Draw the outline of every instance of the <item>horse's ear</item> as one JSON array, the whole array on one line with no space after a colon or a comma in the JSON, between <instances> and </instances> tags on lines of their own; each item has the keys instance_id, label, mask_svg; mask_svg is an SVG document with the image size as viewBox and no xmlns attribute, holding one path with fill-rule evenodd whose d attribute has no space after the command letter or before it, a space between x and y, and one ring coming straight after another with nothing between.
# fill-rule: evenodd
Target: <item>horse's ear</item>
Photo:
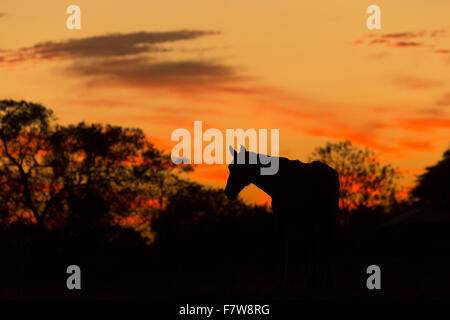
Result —
<instances>
[{"instance_id":1,"label":"horse's ear","mask_svg":"<svg viewBox=\"0 0 450 320\"><path fill-rule=\"evenodd\" d=\"M230 145L229 148L230 153L234 156L236 156L237 152L236 151L233 147L234 146Z\"/></svg>"},{"instance_id":2,"label":"horse's ear","mask_svg":"<svg viewBox=\"0 0 450 320\"><path fill-rule=\"evenodd\" d=\"M239 154L240 153L245 153L246 151L245 147L242 145L241 146Z\"/></svg>"}]
</instances>

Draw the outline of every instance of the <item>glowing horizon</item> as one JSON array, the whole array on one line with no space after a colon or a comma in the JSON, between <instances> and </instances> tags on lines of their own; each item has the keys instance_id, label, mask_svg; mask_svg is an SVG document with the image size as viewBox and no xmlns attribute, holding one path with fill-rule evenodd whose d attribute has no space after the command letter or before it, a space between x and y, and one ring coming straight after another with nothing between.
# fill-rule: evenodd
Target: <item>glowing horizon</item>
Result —
<instances>
[{"instance_id":1,"label":"glowing horizon","mask_svg":"<svg viewBox=\"0 0 450 320\"><path fill-rule=\"evenodd\" d=\"M439 160L450 142L450 25L448 21L449 1L438 1L428 4L417 0L395 2L377 1L382 13L382 30L368 30L365 24L367 3L354 0L327 4L286 1L282 4L271 1L247 1L240 3L199 0L150 3L137 0L119 2L78 0L73 2L44 0L36 3L20 0L3 0L0 9L0 98L5 99L22 99L41 103L55 111L60 123L97 122L142 128L155 146L169 152L176 142L170 142L170 135L177 127L192 130L194 120L202 120L205 128L230 129L264 128L280 130L280 156L306 161L314 148L328 141L345 140L375 150L383 163L391 163L406 173L400 183L410 187L418 173ZM200 167L191 175L194 180L210 185L222 187L226 184L226 167L222 165ZM66 9L71 3L81 7L81 30L67 30L65 22L67 18ZM268 198L260 191L250 187L242 196L250 202L265 202Z\"/></svg>"}]
</instances>

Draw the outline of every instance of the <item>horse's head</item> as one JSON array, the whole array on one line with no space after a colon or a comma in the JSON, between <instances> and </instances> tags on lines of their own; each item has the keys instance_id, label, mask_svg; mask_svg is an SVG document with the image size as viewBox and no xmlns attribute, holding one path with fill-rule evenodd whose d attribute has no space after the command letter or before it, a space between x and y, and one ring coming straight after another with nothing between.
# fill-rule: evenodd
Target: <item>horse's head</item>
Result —
<instances>
[{"instance_id":1,"label":"horse's head","mask_svg":"<svg viewBox=\"0 0 450 320\"><path fill-rule=\"evenodd\" d=\"M252 182L254 175L258 173L258 169L256 164L250 164L249 160L251 155L257 155L248 152L242 145L239 153L232 147L230 145L230 151L234 158L232 162L228 166L229 171L229 175L226 186L225 191L226 196L231 200L235 200L242 189L243 189Z\"/></svg>"}]
</instances>

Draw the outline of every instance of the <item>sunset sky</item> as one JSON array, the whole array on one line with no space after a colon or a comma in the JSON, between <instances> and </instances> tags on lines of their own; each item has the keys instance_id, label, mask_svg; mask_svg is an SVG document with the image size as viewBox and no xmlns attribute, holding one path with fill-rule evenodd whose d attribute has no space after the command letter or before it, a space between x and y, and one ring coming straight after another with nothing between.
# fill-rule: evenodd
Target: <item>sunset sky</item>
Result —
<instances>
[{"instance_id":1,"label":"sunset sky","mask_svg":"<svg viewBox=\"0 0 450 320\"><path fill-rule=\"evenodd\" d=\"M179 127L193 130L193 120L202 120L204 128L244 128L280 129L280 155L306 161L312 150L328 141L348 140L376 151L384 163L391 163L405 174L401 182L404 186L411 185L424 167L435 164L450 143L450 0L369 1L354 0L317 2L292 0L279 1L259 0L227 1L209 0L123 1L89 0L57 1L1 0L0 8L0 99L23 99L41 103L55 111L60 123L99 122L142 128L157 147L170 151L176 143L170 141L171 132ZM207 184L224 187L228 173L224 165L198 167L192 178ZM66 29L66 7L76 3L81 9L81 30ZM366 8L373 3L381 7L381 30L368 30ZM265 202L263 192L250 187L242 196L249 201Z\"/></svg>"}]
</instances>

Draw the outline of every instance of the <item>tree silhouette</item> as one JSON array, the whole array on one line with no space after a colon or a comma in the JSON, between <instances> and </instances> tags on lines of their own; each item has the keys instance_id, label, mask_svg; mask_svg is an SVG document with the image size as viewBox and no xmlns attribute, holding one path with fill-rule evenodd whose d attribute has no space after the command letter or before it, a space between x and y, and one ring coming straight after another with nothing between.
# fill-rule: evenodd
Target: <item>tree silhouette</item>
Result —
<instances>
[{"instance_id":1,"label":"tree silhouette","mask_svg":"<svg viewBox=\"0 0 450 320\"><path fill-rule=\"evenodd\" d=\"M443 159L433 166L427 167L426 172L418 177L418 184L412 191L411 196L420 204L450 210L450 148L443 153Z\"/></svg>"},{"instance_id":2,"label":"tree silhouette","mask_svg":"<svg viewBox=\"0 0 450 320\"><path fill-rule=\"evenodd\" d=\"M76 236L96 232L100 229L120 225L121 221L131 217L135 225L149 225L149 218L155 210L161 210L155 204L155 194L147 190L154 190L162 186L155 183L155 177L165 176L164 186L169 185L167 177L173 177L175 169L169 158L150 144L141 130L108 125L80 123L76 125L61 126L56 124L52 111L40 105L23 101L4 100L0 102L0 169L2 189L0 195L2 202L0 209L1 219L6 222L19 219L23 219L35 224L40 231L65 228L68 233ZM160 191L156 202L160 203L166 194Z\"/></svg>"},{"instance_id":3,"label":"tree silhouette","mask_svg":"<svg viewBox=\"0 0 450 320\"><path fill-rule=\"evenodd\" d=\"M86 228L93 229L115 225L120 217L126 217L134 212L136 199L139 195L138 184L133 174L133 164L139 161L145 148L152 148L146 142L145 136L141 130L125 128L115 126L95 124L88 125L83 122L77 125L56 126L54 131L48 138L49 152L43 156L43 162L51 168L50 181L49 185L51 206L47 206L52 215L54 221L58 220L66 225L71 224Z\"/></svg>"},{"instance_id":4,"label":"tree silhouette","mask_svg":"<svg viewBox=\"0 0 450 320\"><path fill-rule=\"evenodd\" d=\"M157 234L156 243L163 249L161 258L170 265L198 265L230 262L231 257L239 258L239 264L249 258L248 251L253 250L252 255L261 248L261 252L272 249L277 244L273 240L275 225L274 217L266 206L252 206L245 204L242 200L228 201L223 189L207 187L191 181L183 181L181 187L167 199L167 205L163 213L158 219L153 219L152 228ZM274 257L268 253L269 259Z\"/></svg>"},{"instance_id":5,"label":"tree silhouette","mask_svg":"<svg viewBox=\"0 0 450 320\"><path fill-rule=\"evenodd\" d=\"M0 105L0 165L1 187L0 195L1 203L2 221L8 222L12 219L28 218L36 222L39 227L43 228L49 199L47 177L49 169L42 161L44 154L48 152L47 139L52 129L51 124L54 119L52 111L38 104L22 101L18 102L11 100L1 100Z\"/></svg>"},{"instance_id":6,"label":"tree silhouette","mask_svg":"<svg viewBox=\"0 0 450 320\"><path fill-rule=\"evenodd\" d=\"M133 167L133 173L136 180L143 184L144 188L140 188L142 193L155 200L156 212L153 216L157 219L159 215L163 212L167 204L167 199L171 197L183 184L183 180L180 174L193 171L193 166L184 164L182 165L177 165L171 161L170 155L151 147L147 147L142 154L142 162Z\"/></svg>"},{"instance_id":7,"label":"tree silhouette","mask_svg":"<svg viewBox=\"0 0 450 320\"><path fill-rule=\"evenodd\" d=\"M242 201L230 202L226 197L223 190L210 188L205 187L197 183L188 181L183 181L181 187L169 197L166 209L163 215L153 221L152 227L156 230L161 241L171 241L178 237L191 233L191 228L200 222L209 221L211 228L217 220L226 216L235 216L245 211L245 206Z\"/></svg>"},{"instance_id":8,"label":"tree silhouette","mask_svg":"<svg viewBox=\"0 0 450 320\"><path fill-rule=\"evenodd\" d=\"M395 169L390 165L382 165L378 160L373 151L367 148L361 148L353 145L348 141L334 143L329 142L324 146L315 149L310 157L310 161L317 160L329 165L339 172L340 180L340 210L345 213L346 221L348 225L348 214L357 210L366 210L363 208L373 208L375 207L387 209L395 198L395 194L396 188L395 181L398 175Z\"/></svg>"}]
</instances>

